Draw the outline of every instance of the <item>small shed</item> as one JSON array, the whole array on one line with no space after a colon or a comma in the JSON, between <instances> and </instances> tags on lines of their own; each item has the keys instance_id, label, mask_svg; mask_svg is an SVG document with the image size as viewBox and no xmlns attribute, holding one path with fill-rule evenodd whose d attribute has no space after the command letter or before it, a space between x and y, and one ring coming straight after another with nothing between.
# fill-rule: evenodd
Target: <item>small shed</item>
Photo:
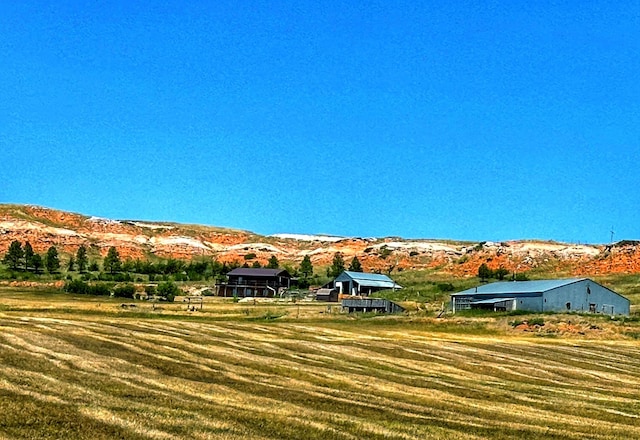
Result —
<instances>
[{"instance_id":1,"label":"small shed","mask_svg":"<svg viewBox=\"0 0 640 440\"><path fill-rule=\"evenodd\" d=\"M340 294L359 296L367 296L375 292L382 290L395 290L403 288L385 275L381 274L358 272L348 271L344 271L332 282L333 286L337 289Z\"/></svg>"},{"instance_id":2,"label":"small shed","mask_svg":"<svg viewBox=\"0 0 640 440\"><path fill-rule=\"evenodd\" d=\"M402 313L405 309L399 305L387 299L373 298L351 298L342 300L342 308L349 313L360 312L394 313Z\"/></svg>"},{"instance_id":3,"label":"small shed","mask_svg":"<svg viewBox=\"0 0 640 440\"><path fill-rule=\"evenodd\" d=\"M522 310L536 312L574 312L597 313L612 315L630 315L630 301L621 295L587 278L570 279L499 282L482 285L451 295L451 305L454 313L460 310L473 309L487 309L497 311L505 311Z\"/></svg>"},{"instance_id":4,"label":"small shed","mask_svg":"<svg viewBox=\"0 0 640 440\"><path fill-rule=\"evenodd\" d=\"M317 290L316 295L316 301L334 302L338 302L338 290L334 288L322 288Z\"/></svg>"}]
</instances>

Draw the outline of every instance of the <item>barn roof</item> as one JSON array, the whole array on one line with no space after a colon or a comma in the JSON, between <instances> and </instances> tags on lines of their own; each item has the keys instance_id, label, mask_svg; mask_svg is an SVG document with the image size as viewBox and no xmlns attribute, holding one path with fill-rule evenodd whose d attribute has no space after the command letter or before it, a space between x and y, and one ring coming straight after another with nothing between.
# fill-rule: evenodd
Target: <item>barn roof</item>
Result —
<instances>
[{"instance_id":1,"label":"barn roof","mask_svg":"<svg viewBox=\"0 0 640 440\"><path fill-rule=\"evenodd\" d=\"M346 277L355 281L362 286L369 287L374 287L394 289L398 289L403 288L387 276L382 274L381 274L347 271L345 271L335 279L338 281L344 281Z\"/></svg>"},{"instance_id":2,"label":"barn roof","mask_svg":"<svg viewBox=\"0 0 640 440\"><path fill-rule=\"evenodd\" d=\"M481 285L476 288L471 288L461 292L453 294L453 296L458 295L483 294L516 294L541 293L584 280L584 278L573 278L571 279L543 280L527 281L517 281L499 282Z\"/></svg>"},{"instance_id":3,"label":"barn roof","mask_svg":"<svg viewBox=\"0 0 640 440\"><path fill-rule=\"evenodd\" d=\"M241 267L232 270L226 274L229 275L237 276L254 277L272 277L283 276L290 277L290 274L286 270L282 269L258 268L245 268Z\"/></svg>"}]
</instances>

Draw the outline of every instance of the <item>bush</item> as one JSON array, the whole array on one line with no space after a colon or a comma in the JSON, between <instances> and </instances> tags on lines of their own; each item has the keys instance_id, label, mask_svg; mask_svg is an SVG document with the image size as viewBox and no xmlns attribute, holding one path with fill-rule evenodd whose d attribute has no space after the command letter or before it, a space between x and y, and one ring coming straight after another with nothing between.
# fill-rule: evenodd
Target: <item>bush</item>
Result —
<instances>
[{"instance_id":1,"label":"bush","mask_svg":"<svg viewBox=\"0 0 640 440\"><path fill-rule=\"evenodd\" d=\"M99 284L91 285L81 280L78 279L66 282L63 288L63 291L74 294L83 294L101 296L109 296L111 292L110 288L104 284Z\"/></svg>"},{"instance_id":2,"label":"bush","mask_svg":"<svg viewBox=\"0 0 640 440\"><path fill-rule=\"evenodd\" d=\"M528 324L533 326L535 325L540 326L544 326L544 319L540 317L537 318L529 319Z\"/></svg>"},{"instance_id":3,"label":"bush","mask_svg":"<svg viewBox=\"0 0 640 440\"><path fill-rule=\"evenodd\" d=\"M182 293L180 289L172 282L168 281L169 282L164 282L158 285L157 292L158 296L165 298L168 302L173 302L176 296L180 295Z\"/></svg>"},{"instance_id":4,"label":"bush","mask_svg":"<svg viewBox=\"0 0 640 440\"><path fill-rule=\"evenodd\" d=\"M437 283L437 288L442 292L450 292L455 291L455 287L453 284L449 283L439 283L438 285Z\"/></svg>"},{"instance_id":5,"label":"bush","mask_svg":"<svg viewBox=\"0 0 640 440\"><path fill-rule=\"evenodd\" d=\"M90 285L88 289L88 294L98 296L109 296L111 295L111 291L109 287L107 285L103 284L93 284L95 285Z\"/></svg>"},{"instance_id":6,"label":"bush","mask_svg":"<svg viewBox=\"0 0 640 440\"><path fill-rule=\"evenodd\" d=\"M134 285L130 284L127 284L127 285L116 287L113 292L115 297L117 297L128 298L133 299L135 294L135 289Z\"/></svg>"},{"instance_id":7,"label":"bush","mask_svg":"<svg viewBox=\"0 0 640 440\"><path fill-rule=\"evenodd\" d=\"M63 291L68 293L79 294L89 294L89 285L81 280L73 280L65 283L63 287Z\"/></svg>"}]
</instances>

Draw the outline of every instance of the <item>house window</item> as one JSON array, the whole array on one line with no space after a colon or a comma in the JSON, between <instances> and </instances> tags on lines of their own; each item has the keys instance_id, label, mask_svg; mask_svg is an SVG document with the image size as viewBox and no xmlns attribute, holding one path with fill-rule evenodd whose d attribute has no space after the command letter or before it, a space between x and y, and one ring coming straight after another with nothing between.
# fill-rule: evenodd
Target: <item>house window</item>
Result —
<instances>
[{"instance_id":1,"label":"house window","mask_svg":"<svg viewBox=\"0 0 640 440\"><path fill-rule=\"evenodd\" d=\"M591 313L595 313L596 311L596 304L594 303L590 303L589 306L589 312Z\"/></svg>"},{"instance_id":2,"label":"house window","mask_svg":"<svg viewBox=\"0 0 640 440\"><path fill-rule=\"evenodd\" d=\"M571 304L572 303L568 302L566 304L566 309L569 310L571 309Z\"/></svg>"}]
</instances>

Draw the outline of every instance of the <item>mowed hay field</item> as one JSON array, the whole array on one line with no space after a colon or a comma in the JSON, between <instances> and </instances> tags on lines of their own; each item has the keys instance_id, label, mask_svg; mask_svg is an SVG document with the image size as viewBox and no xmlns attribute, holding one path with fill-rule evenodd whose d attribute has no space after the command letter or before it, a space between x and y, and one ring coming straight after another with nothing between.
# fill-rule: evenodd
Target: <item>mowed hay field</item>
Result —
<instances>
[{"instance_id":1,"label":"mowed hay field","mask_svg":"<svg viewBox=\"0 0 640 440\"><path fill-rule=\"evenodd\" d=\"M144 304L124 309L115 300L4 292L0 292L0 429L1 438L110 439L358 439L501 438L618 439L640 438L640 341L614 331L544 337L535 332L520 332L492 318L437 319L422 317L351 317L327 313L326 305L252 305L213 301L201 312L186 312L183 305L164 306L152 313Z\"/></svg>"}]
</instances>

